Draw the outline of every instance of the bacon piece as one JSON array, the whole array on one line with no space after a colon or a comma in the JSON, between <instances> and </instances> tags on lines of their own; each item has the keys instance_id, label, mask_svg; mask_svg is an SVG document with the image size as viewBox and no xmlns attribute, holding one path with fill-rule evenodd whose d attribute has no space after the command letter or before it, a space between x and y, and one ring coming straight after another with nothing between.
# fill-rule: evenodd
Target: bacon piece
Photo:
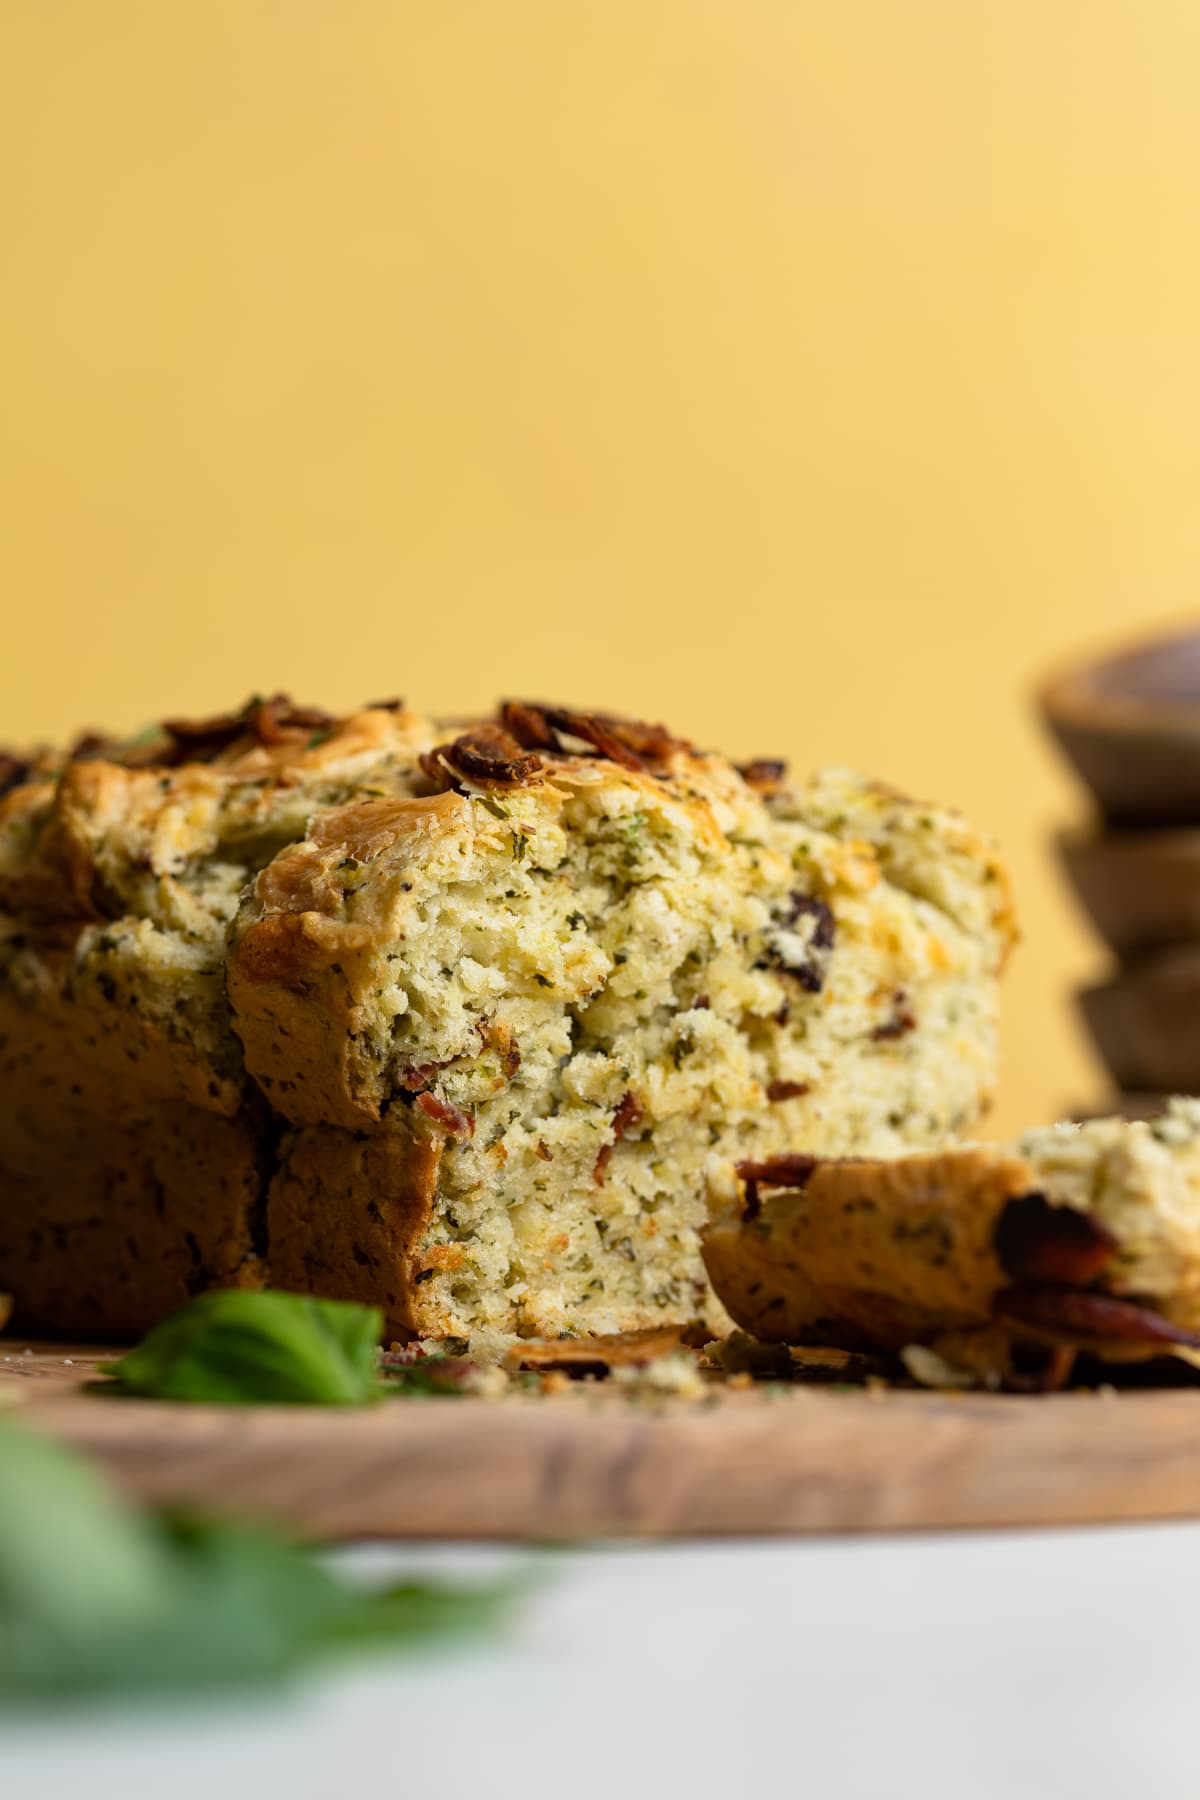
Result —
<instances>
[{"instance_id":1,"label":"bacon piece","mask_svg":"<svg viewBox=\"0 0 1200 1800\"><path fill-rule=\"evenodd\" d=\"M178 760L204 760L228 747L249 731L251 714L262 702L252 699L239 712L212 716L203 720L178 718L164 721L163 728L170 738L174 758Z\"/></svg>"},{"instance_id":2,"label":"bacon piece","mask_svg":"<svg viewBox=\"0 0 1200 1800\"><path fill-rule=\"evenodd\" d=\"M1024 1325L1051 1337L1101 1345L1108 1343L1149 1347L1181 1345L1200 1349L1200 1333L1178 1325L1140 1303L1092 1291L1053 1285L1003 1289L993 1303L993 1315L1006 1323Z\"/></svg>"},{"instance_id":3,"label":"bacon piece","mask_svg":"<svg viewBox=\"0 0 1200 1800\"><path fill-rule=\"evenodd\" d=\"M759 758L738 766L738 772L747 785L759 792L770 793L776 792L786 779L789 764L783 759Z\"/></svg>"},{"instance_id":4,"label":"bacon piece","mask_svg":"<svg viewBox=\"0 0 1200 1800\"><path fill-rule=\"evenodd\" d=\"M878 1042L898 1039L917 1028L918 1020L908 1003L908 998L904 990L897 990L893 997L893 1012L890 1018L875 1028L871 1034L872 1040Z\"/></svg>"},{"instance_id":5,"label":"bacon piece","mask_svg":"<svg viewBox=\"0 0 1200 1800\"><path fill-rule=\"evenodd\" d=\"M501 723L525 748L567 755L568 751L561 739L570 737L590 746L597 755L630 769L643 769L648 762L659 761L674 751L692 748L686 740L675 738L664 725L600 714L585 713L548 705L511 701L501 704Z\"/></svg>"},{"instance_id":6,"label":"bacon piece","mask_svg":"<svg viewBox=\"0 0 1200 1800\"><path fill-rule=\"evenodd\" d=\"M597 1186L602 1186L617 1143L643 1117L643 1106L632 1092L626 1091L616 1109L612 1122L613 1137L611 1142L602 1147L598 1154L594 1167L594 1181Z\"/></svg>"},{"instance_id":7,"label":"bacon piece","mask_svg":"<svg viewBox=\"0 0 1200 1800\"><path fill-rule=\"evenodd\" d=\"M769 1083L767 1087L767 1096L769 1101L776 1102L804 1096L811 1091L811 1084L807 1082L777 1080Z\"/></svg>"},{"instance_id":8,"label":"bacon piece","mask_svg":"<svg viewBox=\"0 0 1200 1800\"><path fill-rule=\"evenodd\" d=\"M1115 1237L1095 1219L1068 1206L1053 1206L1040 1191L1009 1199L998 1219L993 1236L994 1249L1003 1269L1013 1282L1022 1286L1050 1284L1081 1288L1091 1283L1109 1263L1118 1248Z\"/></svg>"},{"instance_id":9,"label":"bacon piece","mask_svg":"<svg viewBox=\"0 0 1200 1800\"><path fill-rule=\"evenodd\" d=\"M502 703L500 713L502 726L526 749L557 752L560 746L543 710L522 702L511 701Z\"/></svg>"},{"instance_id":10,"label":"bacon piece","mask_svg":"<svg viewBox=\"0 0 1200 1800\"><path fill-rule=\"evenodd\" d=\"M574 1379L591 1378L604 1379L614 1367L643 1367L659 1357L679 1350L684 1342L681 1327L651 1327L640 1330L572 1339L527 1340L514 1347L505 1359L509 1369L528 1372L562 1371Z\"/></svg>"},{"instance_id":11,"label":"bacon piece","mask_svg":"<svg viewBox=\"0 0 1200 1800\"><path fill-rule=\"evenodd\" d=\"M461 1141L469 1140L474 1134L474 1120L470 1115L432 1091L426 1090L417 1094L414 1103L431 1121L452 1137Z\"/></svg>"},{"instance_id":12,"label":"bacon piece","mask_svg":"<svg viewBox=\"0 0 1200 1800\"><path fill-rule=\"evenodd\" d=\"M119 741L111 736L97 731L89 730L79 734L66 753L69 761L82 761L102 759L115 759L121 749Z\"/></svg>"},{"instance_id":13,"label":"bacon piece","mask_svg":"<svg viewBox=\"0 0 1200 1800\"><path fill-rule=\"evenodd\" d=\"M590 716L634 754L650 760L660 760L679 750L690 751L693 747L690 741L676 737L665 725L606 714L598 714Z\"/></svg>"},{"instance_id":14,"label":"bacon piece","mask_svg":"<svg viewBox=\"0 0 1200 1800\"><path fill-rule=\"evenodd\" d=\"M521 745L511 734L496 726L481 726L461 735L451 742L422 755L419 760L423 771L432 779L459 789L463 780L480 785L516 786L530 784L544 767L540 756L524 752Z\"/></svg>"},{"instance_id":15,"label":"bacon piece","mask_svg":"<svg viewBox=\"0 0 1200 1800\"><path fill-rule=\"evenodd\" d=\"M223 714L200 720L174 719L164 721L163 729L170 741L161 760L170 763L209 760L245 737L267 747L291 743L316 731L331 731L338 723L336 717L321 709L296 705L287 694L280 692L268 698L253 696L239 712Z\"/></svg>"},{"instance_id":16,"label":"bacon piece","mask_svg":"<svg viewBox=\"0 0 1200 1800\"><path fill-rule=\"evenodd\" d=\"M745 1185L744 1216L753 1219L760 1210L759 1186L803 1190L822 1159L803 1153L791 1153L759 1161L751 1160L739 1162L736 1166L736 1173Z\"/></svg>"},{"instance_id":17,"label":"bacon piece","mask_svg":"<svg viewBox=\"0 0 1200 1800\"><path fill-rule=\"evenodd\" d=\"M400 1086L410 1092L419 1093L425 1090L436 1075L449 1066L448 1062L433 1061L428 1063L411 1065L400 1072L398 1078Z\"/></svg>"},{"instance_id":18,"label":"bacon piece","mask_svg":"<svg viewBox=\"0 0 1200 1800\"><path fill-rule=\"evenodd\" d=\"M149 734L143 733L131 740L122 740L94 731L83 732L75 741L67 753L69 761L106 760L131 770L172 766L183 759L162 728L154 727Z\"/></svg>"},{"instance_id":19,"label":"bacon piece","mask_svg":"<svg viewBox=\"0 0 1200 1800\"><path fill-rule=\"evenodd\" d=\"M804 1189L812 1174L822 1161L830 1160L803 1153L789 1153L762 1160L746 1160L736 1164L736 1173L744 1182L752 1181L776 1188Z\"/></svg>"},{"instance_id":20,"label":"bacon piece","mask_svg":"<svg viewBox=\"0 0 1200 1800\"><path fill-rule=\"evenodd\" d=\"M553 708L545 713L549 724L560 734L579 739L588 744L602 757L630 769L642 769L643 756L624 741L616 731L597 715L590 715Z\"/></svg>"},{"instance_id":21,"label":"bacon piece","mask_svg":"<svg viewBox=\"0 0 1200 1800\"><path fill-rule=\"evenodd\" d=\"M263 744L269 746L287 743L300 734L332 730L337 722L334 716L320 709L295 705L286 694L281 693L258 703L249 714L249 726Z\"/></svg>"}]
</instances>

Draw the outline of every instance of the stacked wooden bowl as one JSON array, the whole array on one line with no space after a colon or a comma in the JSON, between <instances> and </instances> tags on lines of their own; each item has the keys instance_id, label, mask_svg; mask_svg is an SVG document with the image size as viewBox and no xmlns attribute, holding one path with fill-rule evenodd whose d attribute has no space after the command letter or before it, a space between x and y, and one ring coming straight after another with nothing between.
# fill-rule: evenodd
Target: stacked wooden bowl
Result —
<instances>
[{"instance_id":1,"label":"stacked wooden bowl","mask_svg":"<svg viewBox=\"0 0 1200 1800\"><path fill-rule=\"evenodd\" d=\"M1067 877L1085 913L1115 955L1117 968L1109 980L1077 996L1092 1038L1116 1085L1127 1096L1200 1091L1200 625L1062 673L1044 685L1039 698L1048 727L1097 802L1100 817L1092 827L1063 834L1058 846Z\"/></svg>"}]
</instances>

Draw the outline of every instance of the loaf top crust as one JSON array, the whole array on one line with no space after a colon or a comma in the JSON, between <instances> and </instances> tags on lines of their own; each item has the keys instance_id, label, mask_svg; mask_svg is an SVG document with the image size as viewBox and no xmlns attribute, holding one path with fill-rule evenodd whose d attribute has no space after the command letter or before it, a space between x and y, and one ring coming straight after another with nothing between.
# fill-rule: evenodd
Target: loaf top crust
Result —
<instances>
[{"instance_id":1,"label":"loaf top crust","mask_svg":"<svg viewBox=\"0 0 1200 1800\"><path fill-rule=\"evenodd\" d=\"M926 1021L912 1018L900 975L945 967L975 986L997 975L1015 936L1010 881L994 846L952 811L915 804L880 784L834 769L792 788L776 763L737 768L653 725L509 703L496 720L437 724L392 701L337 718L277 696L211 720L170 722L122 742L88 736L70 751L0 762L9 791L0 799L0 980L31 998L49 982L150 1017L189 1054L208 1057L220 1082L236 1082L245 1062L226 987L249 1008L242 1032L253 1057L262 1051L258 1001L269 984L295 992L308 973L361 1042L365 983L438 883L462 893L465 862L490 883L507 869L523 887L565 870L567 841L586 827L593 899L628 889L619 930L653 945L665 891L672 917L724 912L743 947L758 933L757 968L732 979L728 1006L753 1019L810 1006L833 1037L860 1035L865 1022L901 1057ZM643 1005L625 950L574 934L570 908L539 937L527 928L516 982L536 1002L553 984L558 1001L627 1013ZM374 1096L363 1067L342 1105L302 1114L356 1124L379 1114L388 1075L376 1057ZM810 1078L796 1033L775 1079L800 1090ZM466 1047L433 1028L424 1062L453 1062ZM823 982L832 907L843 947L834 988ZM355 965L358 987L335 998L329 972L343 952ZM994 1048L985 1030L967 1053L981 1080ZM396 1035L384 1002L378 1033Z\"/></svg>"}]
</instances>

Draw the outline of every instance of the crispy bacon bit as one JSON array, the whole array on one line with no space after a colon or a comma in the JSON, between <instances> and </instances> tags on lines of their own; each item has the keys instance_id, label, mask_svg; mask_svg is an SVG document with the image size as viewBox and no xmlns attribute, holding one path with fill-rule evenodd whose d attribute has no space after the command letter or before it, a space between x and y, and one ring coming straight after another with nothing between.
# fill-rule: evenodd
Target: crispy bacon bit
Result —
<instances>
[{"instance_id":1,"label":"crispy bacon bit","mask_svg":"<svg viewBox=\"0 0 1200 1800\"><path fill-rule=\"evenodd\" d=\"M186 760L202 760L227 748L251 729L250 720L256 708L264 703L259 700L250 700L239 712L217 715L201 720L177 718L164 721L163 728L171 740L176 754L184 753Z\"/></svg>"},{"instance_id":2,"label":"crispy bacon bit","mask_svg":"<svg viewBox=\"0 0 1200 1800\"><path fill-rule=\"evenodd\" d=\"M536 1155L542 1160L548 1162L553 1160L552 1152L543 1140L539 1139L536 1144L535 1151Z\"/></svg>"},{"instance_id":3,"label":"crispy bacon bit","mask_svg":"<svg viewBox=\"0 0 1200 1800\"><path fill-rule=\"evenodd\" d=\"M521 744L511 735L495 726L481 726L461 735L451 742L422 755L419 760L423 771L433 780L460 789L463 780L477 785L504 786L527 785L539 774L543 766L541 757L523 752Z\"/></svg>"},{"instance_id":4,"label":"crispy bacon bit","mask_svg":"<svg viewBox=\"0 0 1200 1800\"><path fill-rule=\"evenodd\" d=\"M389 698L391 699L375 700L366 703L364 710L377 710L395 712L404 711L406 702L401 698Z\"/></svg>"},{"instance_id":5,"label":"crispy bacon bit","mask_svg":"<svg viewBox=\"0 0 1200 1800\"><path fill-rule=\"evenodd\" d=\"M601 1148L594 1166L594 1181L597 1186L602 1186L617 1143L643 1117L643 1106L632 1092L626 1091L616 1109L612 1122L613 1140Z\"/></svg>"},{"instance_id":6,"label":"crispy bacon bit","mask_svg":"<svg viewBox=\"0 0 1200 1800\"><path fill-rule=\"evenodd\" d=\"M400 1086L410 1092L417 1093L428 1087L436 1076L461 1060L459 1056L409 1066L401 1070L397 1078ZM507 1033L507 1027L480 1023L474 1027L478 1042L478 1049L482 1051L495 1041L496 1033Z\"/></svg>"},{"instance_id":7,"label":"crispy bacon bit","mask_svg":"<svg viewBox=\"0 0 1200 1800\"><path fill-rule=\"evenodd\" d=\"M432 1122L440 1127L450 1136L460 1140L469 1140L474 1134L474 1118L442 1097L427 1090L417 1094L414 1103Z\"/></svg>"},{"instance_id":8,"label":"crispy bacon bit","mask_svg":"<svg viewBox=\"0 0 1200 1800\"><path fill-rule=\"evenodd\" d=\"M401 1071L398 1077L400 1086L411 1093L418 1093L425 1090L438 1073L449 1065L445 1062L434 1062L412 1065Z\"/></svg>"},{"instance_id":9,"label":"crispy bacon bit","mask_svg":"<svg viewBox=\"0 0 1200 1800\"><path fill-rule=\"evenodd\" d=\"M72 761L84 761L110 757L120 750L119 741L109 735L96 731L89 730L80 733L67 752L68 759Z\"/></svg>"},{"instance_id":10,"label":"crispy bacon bit","mask_svg":"<svg viewBox=\"0 0 1200 1800\"><path fill-rule=\"evenodd\" d=\"M525 748L559 754L571 754L563 739L568 737L591 747L596 754L629 769L640 769L669 755L676 750L691 750L690 742L675 738L665 726L603 714L579 712L552 706L511 701L501 704L501 723Z\"/></svg>"},{"instance_id":11,"label":"crispy bacon bit","mask_svg":"<svg viewBox=\"0 0 1200 1800\"><path fill-rule=\"evenodd\" d=\"M630 769L640 769L643 765L643 756L624 741L599 715L590 715L556 709L546 714L549 724L561 735L578 739L591 746L599 756Z\"/></svg>"},{"instance_id":12,"label":"crispy bacon bit","mask_svg":"<svg viewBox=\"0 0 1200 1800\"><path fill-rule=\"evenodd\" d=\"M679 750L690 751L693 747L690 741L676 737L665 725L605 714L593 715L597 721L629 750L639 756L652 761L660 760Z\"/></svg>"},{"instance_id":13,"label":"crispy bacon bit","mask_svg":"<svg viewBox=\"0 0 1200 1800\"><path fill-rule=\"evenodd\" d=\"M767 1089L768 1100L774 1102L783 1101L804 1096L811 1091L811 1084L807 1082L777 1080L769 1083Z\"/></svg>"},{"instance_id":14,"label":"crispy bacon bit","mask_svg":"<svg viewBox=\"0 0 1200 1800\"><path fill-rule=\"evenodd\" d=\"M805 952L799 962L790 962L777 945L768 946L767 957L786 973L794 977L807 992L818 993L823 989L828 954L833 949L836 933L836 921L830 908L824 900L797 890L790 895L787 909L778 917L778 925L792 932L802 918L811 918L814 922Z\"/></svg>"},{"instance_id":15,"label":"crispy bacon bit","mask_svg":"<svg viewBox=\"0 0 1200 1800\"><path fill-rule=\"evenodd\" d=\"M1142 1304L1093 1291L1055 1285L1008 1288L997 1295L993 1305L993 1316L1007 1323L1023 1325L1047 1336L1096 1344L1135 1344L1148 1347L1179 1345L1200 1349L1200 1333L1176 1324Z\"/></svg>"},{"instance_id":16,"label":"crispy bacon bit","mask_svg":"<svg viewBox=\"0 0 1200 1800\"><path fill-rule=\"evenodd\" d=\"M506 1358L507 1367L521 1371L534 1372L561 1371L576 1379L591 1377L602 1379L615 1367L642 1367L662 1356L680 1350L683 1341L681 1327L652 1327L641 1330L573 1339L528 1340L515 1347Z\"/></svg>"},{"instance_id":17,"label":"crispy bacon bit","mask_svg":"<svg viewBox=\"0 0 1200 1800\"><path fill-rule=\"evenodd\" d=\"M526 749L541 751L557 752L560 746L543 710L520 702L511 701L502 703L500 710L501 725Z\"/></svg>"},{"instance_id":18,"label":"crispy bacon bit","mask_svg":"<svg viewBox=\"0 0 1200 1800\"><path fill-rule=\"evenodd\" d=\"M760 758L739 766L738 771L747 785L759 792L770 793L777 791L787 777L788 765L785 760Z\"/></svg>"},{"instance_id":19,"label":"crispy bacon bit","mask_svg":"<svg viewBox=\"0 0 1200 1800\"><path fill-rule=\"evenodd\" d=\"M169 740L163 751L154 753L155 765L173 766L180 762L210 760L245 737L266 747L298 743L315 732L333 731L339 721L323 709L298 706L283 692L267 698L254 696L240 711L200 720L172 719L164 722L163 729ZM128 761L123 754L117 760Z\"/></svg>"},{"instance_id":20,"label":"crispy bacon bit","mask_svg":"<svg viewBox=\"0 0 1200 1800\"><path fill-rule=\"evenodd\" d=\"M893 1011L890 1018L875 1028L871 1034L873 1041L879 1042L899 1039L906 1035L917 1027L918 1020L908 1003L908 995L901 988L893 996Z\"/></svg>"},{"instance_id":21,"label":"crispy bacon bit","mask_svg":"<svg viewBox=\"0 0 1200 1800\"><path fill-rule=\"evenodd\" d=\"M132 769L170 766L179 759L175 756L173 746L164 729L155 727L131 740L122 740L94 730L83 731L65 752L68 762L107 761Z\"/></svg>"},{"instance_id":22,"label":"crispy bacon bit","mask_svg":"<svg viewBox=\"0 0 1200 1800\"><path fill-rule=\"evenodd\" d=\"M334 716L320 709L296 706L285 693L255 704L249 716L249 727L264 745L277 745L289 742L297 736L315 732L332 730L337 722Z\"/></svg>"},{"instance_id":23,"label":"crispy bacon bit","mask_svg":"<svg viewBox=\"0 0 1200 1800\"><path fill-rule=\"evenodd\" d=\"M803 1153L790 1153L762 1160L746 1160L736 1164L736 1174L745 1182L753 1181L772 1188L803 1189L820 1163L826 1159Z\"/></svg>"},{"instance_id":24,"label":"crispy bacon bit","mask_svg":"<svg viewBox=\"0 0 1200 1800\"><path fill-rule=\"evenodd\" d=\"M1015 1284L1027 1285L1053 1284L1081 1288L1091 1283L1111 1260L1118 1246L1115 1237L1095 1219L1070 1207L1052 1205L1041 1192L1034 1192L1009 1199L997 1221L993 1238L994 1250L1005 1272Z\"/></svg>"},{"instance_id":25,"label":"crispy bacon bit","mask_svg":"<svg viewBox=\"0 0 1200 1800\"><path fill-rule=\"evenodd\" d=\"M66 752L69 761L108 761L130 769L141 769L172 766L182 760L164 729L155 727L131 740L122 740L94 731L83 732Z\"/></svg>"},{"instance_id":26,"label":"crispy bacon bit","mask_svg":"<svg viewBox=\"0 0 1200 1800\"><path fill-rule=\"evenodd\" d=\"M747 1218L755 1218L760 1210L760 1186L803 1190L822 1159L802 1153L791 1153L759 1161L749 1160L736 1163L736 1173L745 1185L744 1213Z\"/></svg>"}]
</instances>

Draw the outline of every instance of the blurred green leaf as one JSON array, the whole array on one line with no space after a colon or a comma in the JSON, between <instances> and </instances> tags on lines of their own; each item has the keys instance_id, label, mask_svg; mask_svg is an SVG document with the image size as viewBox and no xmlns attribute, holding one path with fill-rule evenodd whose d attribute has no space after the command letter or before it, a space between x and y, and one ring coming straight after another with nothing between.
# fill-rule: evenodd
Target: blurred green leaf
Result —
<instances>
[{"instance_id":1,"label":"blurred green leaf","mask_svg":"<svg viewBox=\"0 0 1200 1800\"><path fill-rule=\"evenodd\" d=\"M18 1701L186 1692L272 1680L337 1654L416 1643L493 1623L513 1593L508 1583L464 1588L416 1582L373 1591L345 1583L296 1543L264 1527L219 1521L166 1519L123 1506L90 1466L64 1450L10 1423L0 1423L0 1706Z\"/></svg>"},{"instance_id":2,"label":"blurred green leaf","mask_svg":"<svg viewBox=\"0 0 1200 1800\"><path fill-rule=\"evenodd\" d=\"M383 1328L382 1312L376 1308L270 1290L254 1292L227 1290L203 1294L154 1329L128 1354L99 1368L128 1392L156 1398L238 1404L362 1405L378 1399L378 1347Z\"/></svg>"}]
</instances>

